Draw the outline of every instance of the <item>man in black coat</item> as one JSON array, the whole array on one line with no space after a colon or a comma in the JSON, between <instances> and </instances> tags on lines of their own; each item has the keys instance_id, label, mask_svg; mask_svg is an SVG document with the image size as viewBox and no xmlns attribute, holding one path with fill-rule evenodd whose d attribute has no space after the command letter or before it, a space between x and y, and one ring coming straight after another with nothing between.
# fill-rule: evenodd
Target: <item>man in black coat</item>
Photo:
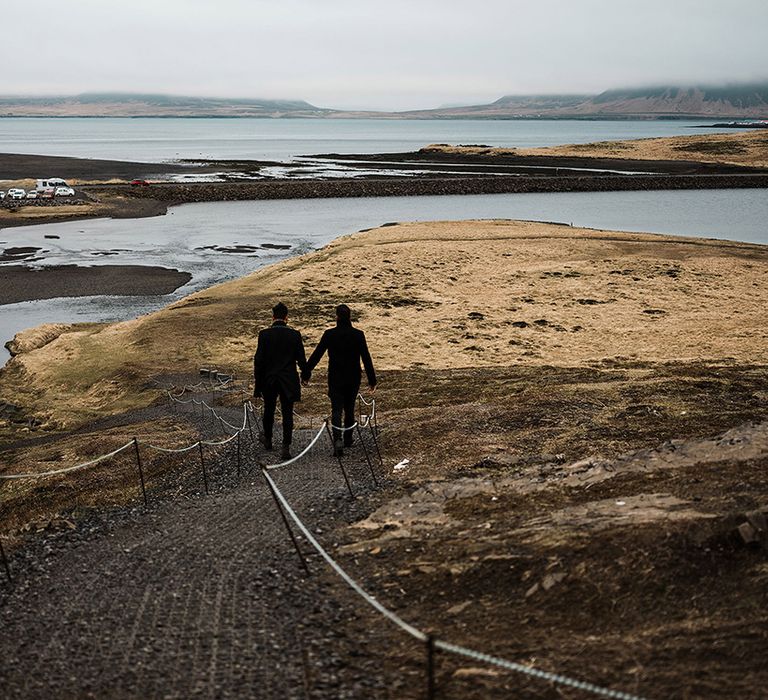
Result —
<instances>
[{"instance_id":1,"label":"man in black coat","mask_svg":"<svg viewBox=\"0 0 768 700\"><path fill-rule=\"evenodd\" d=\"M267 450L272 450L272 435L277 398L280 398L283 423L283 439L281 458L286 459L290 458L290 446L292 439L294 402L301 401L301 390L299 376L296 369L297 364L303 373L307 371L307 365L301 333L287 325L288 308L280 302L273 307L273 321L272 326L259 332L257 348L254 358L254 396L262 396L264 403L263 425L264 431L264 443Z\"/></svg>"},{"instance_id":2,"label":"man in black coat","mask_svg":"<svg viewBox=\"0 0 768 700\"><path fill-rule=\"evenodd\" d=\"M355 422L355 405L361 382L361 360L365 369L370 390L375 391L376 377L371 357L368 349L364 332L352 326L350 309L346 304L342 304L336 307L336 327L325 331L319 343L307 362L307 369L302 374L302 379L308 381L312 371L327 350L329 358L328 367L328 394L331 400L333 433L334 437L334 451L337 456L343 455L343 446L351 446L353 438L352 430L345 430L343 442L340 428L343 410L345 428L350 428Z\"/></svg>"}]
</instances>

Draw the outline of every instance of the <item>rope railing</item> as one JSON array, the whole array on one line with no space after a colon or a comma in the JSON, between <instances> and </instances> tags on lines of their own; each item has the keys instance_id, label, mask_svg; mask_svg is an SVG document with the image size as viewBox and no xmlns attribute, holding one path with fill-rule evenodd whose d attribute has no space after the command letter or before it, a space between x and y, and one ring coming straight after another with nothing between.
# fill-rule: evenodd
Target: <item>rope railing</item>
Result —
<instances>
[{"instance_id":1,"label":"rope railing","mask_svg":"<svg viewBox=\"0 0 768 700\"><path fill-rule=\"evenodd\" d=\"M318 541L300 518L270 475L271 471L282 469L303 459L317 443L324 433L330 434L333 429L343 432L369 426L375 441L375 433L372 423L376 410L375 398L367 401L359 394L360 403L371 408L370 414L348 427L337 427L327 418L306 447L294 457L272 465L261 465L261 471L282 515L289 534L304 566L308 570L304 557L285 517L286 512L307 541L333 571L359 596L371 607L401 630L420 642L426 644L429 661L428 672L434 674L433 653L437 650L471 659L540 680L585 691L597 695L618 700L642 700L639 696L603 687L595 684L508 660L469 648L438 639L406 621L375 598L338 563ZM192 444L181 448L166 448L135 438L115 450L83 463L47 472L0 475L2 480L46 477L75 471L95 465L117 455L130 447L134 447L140 475L142 492L146 504L146 494L139 450L140 445L159 452L179 454L199 449L206 493L209 491L202 446L223 446L237 439L249 427L248 414L256 414L251 401L243 402L243 422L239 428L224 420L205 400L180 401L178 397L184 394L174 395L167 389L170 399L178 403L199 405L211 412L221 425L226 425L236 433L222 440L199 440ZM7 561L3 555L3 560L10 580ZM430 675L430 688L434 687L434 680ZM240 453L240 443L238 439L238 461Z\"/></svg>"},{"instance_id":2,"label":"rope railing","mask_svg":"<svg viewBox=\"0 0 768 700\"><path fill-rule=\"evenodd\" d=\"M36 473L6 474L0 475L0 479L6 480L34 478L40 478L67 473L93 466L118 454L134 444L133 439L131 441L116 449L109 453L101 455L89 461L71 466L54 470Z\"/></svg>"},{"instance_id":3,"label":"rope railing","mask_svg":"<svg viewBox=\"0 0 768 700\"><path fill-rule=\"evenodd\" d=\"M193 444L180 448L166 448L158 446L144 440L133 439L116 449L108 453L100 455L88 461L62 468L43 472L33 472L13 474L0 474L0 480L28 479L41 478L68 473L93 466L117 455L135 444L139 444L154 450L167 453L183 453L196 448L201 444L215 446L226 444L236 438L238 433L245 432L247 422L246 413L247 409L244 403L243 423L241 427L234 426L218 415L216 411L205 402L198 402L192 399L198 405L203 404L219 421L238 432L222 441L206 440L197 441ZM165 392L172 398L174 398L169 391Z\"/></svg>"},{"instance_id":4,"label":"rope railing","mask_svg":"<svg viewBox=\"0 0 768 700\"><path fill-rule=\"evenodd\" d=\"M163 448L140 439L137 444L159 451L169 453L180 453L196 449L199 445L218 446L226 444L237 438L238 434L245 432L247 425L247 413L250 401L243 404L243 420L241 428L232 425L219 416L215 410L204 401L192 401L197 405L201 405L210 411L214 417L237 432L225 439L220 441L210 440L199 440L192 444L181 448ZM253 410L251 405L250 410Z\"/></svg>"},{"instance_id":5,"label":"rope railing","mask_svg":"<svg viewBox=\"0 0 768 700\"><path fill-rule=\"evenodd\" d=\"M271 465L265 465L263 469L274 470L282 468L296 462L305 456L319 440L326 431L325 423L324 423L307 446L299 453L290 459Z\"/></svg>"},{"instance_id":6,"label":"rope railing","mask_svg":"<svg viewBox=\"0 0 768 700\"><path fill-rule=\"evenodd\" d=\"M429 649L435 648L452 654L466 657L541 680L590 692L597 695L618 700L643 700L640 696L607 688L588 682L514 662L461 646L437 639L407 622L372 596L325 550L298 516L269 474L265 467L261 471L276 499L305 538L337 575L368 604L403 631L422 643L427 643Z\"/></svg>"}]
</instances>

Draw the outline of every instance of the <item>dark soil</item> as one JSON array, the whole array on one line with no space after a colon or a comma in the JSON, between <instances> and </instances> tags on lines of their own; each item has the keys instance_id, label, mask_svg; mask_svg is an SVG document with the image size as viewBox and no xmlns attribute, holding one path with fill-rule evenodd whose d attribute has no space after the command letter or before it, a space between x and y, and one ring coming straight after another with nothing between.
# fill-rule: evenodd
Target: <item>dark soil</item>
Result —
<instances>
[{"instance_id":1,"label":"dark soil","mask_svg":"<svg viewBox=\"0 0 768 700\"><path fill-rule=\"evenodd\" d=\"M147 163L42 155L2 153L0 157L0 179L14 180L31 178L35 179L55 176L65 179L96 180L117 178L129 180L140 179L172 173L200 172L200 168L192 168L188 165L173 163Z\"/></svg>"},{"instance_id":2,"label":"dark soil","mask_svg":"<svg viewBox=\"0 0 768 700\"><path fill-rule=\"evenodd\" d=\"M155 296L169 294L188 282L192 278L190 273L161 267L130 265L98 265L87 267L71 265L53 266L35 269L20 265L0 266L0 305L14 303L27 300L101 295L126 296Z\"/></svg>"},{"instance_id":3,"label":"dark soil","mask_svg":"<svg viewBox=\"0 0 768 700\"><path fill-rule=\"evenodd\" d=\"M573 168L588 170L612 170L616 171L676 175L711 174L739 174L759 172L765 173L767 169L742 166L694 161L658 160L564 156L533 156L509 154L469 154L451 153L425 148L414 152L375 154L324 154L312 157L334 160L345 161L363 160L372 163L380 161L392 161L398 163L397 168L402 163L416 163L427 167L430 163L444 165L489 165L522 169L536 167L537 171L529 171L530 175L550 175L558 169ZM584 176L591 176L588 172Z\"/></svg>"},{"instance_id":4,"label":"dark soil","mask_svg":"<svg viewBox=\"0 0 768 700\"><path fill-rule=\"evenodd\" d=\"M711 362L654 364L616 361L583 368L527 367L381 373L382 447L386 468L407 456L412 464L381 489L374 488L359 445L346 461L356 498L351 500L324 443L307 459L277 474L278 484L321 542L364 587L407 621L446 640L524 664L648 697L759 697L768 681L762 657L768 636L766 532L748 545L736 530L750 513L768 512L765 470L768 466L768 367ZM15 583L5 587L1 614L4 686L13 697L68 696L180 697L423 698L425 649L369 609L316 555L309 555L310 576L304 575L255 465L275 456L246 447L238 479L234 448L206 452L211 495L204 495L198 456L155 462L144 447L151 505L60 513L10 554ZM437 698L588 698L592 695L440 652L436 660ZM132 455L119 470L130 478L130 501L139 498ZM393 515L393 524L376 525L379 511ZM238 408L219 408L234 423ZM212 423L195 423L209 436Z\"/></svg>"}]
</instances>

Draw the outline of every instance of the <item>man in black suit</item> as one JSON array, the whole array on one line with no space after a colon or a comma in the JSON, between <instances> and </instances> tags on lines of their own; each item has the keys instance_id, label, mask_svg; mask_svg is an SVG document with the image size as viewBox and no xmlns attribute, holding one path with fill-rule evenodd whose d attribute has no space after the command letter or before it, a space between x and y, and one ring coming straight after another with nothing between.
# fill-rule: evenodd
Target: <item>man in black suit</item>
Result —
<instances>
[{"instance_id":1,"label":"man in black suit","mask_svg":"<svg viewBox=\"0 0 768 700\"><path fill-rule=\"evenodd\" d=\"M338 456L342 455L344 446L350 447L354 438L351 430L345 430L343 442L340 428L343 410L344 416L344 427L348 428L355 424L355 404L361 381L361 360L364 367L371 392L375 391L376 377L371 357L368 349L364 332L352 326L350 309L345 303L336 307L336 327L325 331L319 343L307 362L307 369L302 374L302 379L308 381L312 371L327 350L329 358L328 365L328 394L331 401L332 419L334 442L334 453Z\"/></svg>"},{"instance_id":2,"label":"man in black suit","mask_svg":"<svg viewBox=\"0 0 768 700\"><path fill-rule=\"evenodd\" d=\"M297 363L303 374L307 368L304 346L300 332L287 325L288 308L280 302L273 307L273 322L271 327L260 331L254 361L254 396L262 396L264 401L263 427L264 431L264 445L267 450L272 450L272 435L277 398L280 398L283 423L283 438L281 458L286 459L290 458L290 446L292 439L294 402L301 401L301 390L299 376L296 370Z\"/></svg>"}]
</instances>

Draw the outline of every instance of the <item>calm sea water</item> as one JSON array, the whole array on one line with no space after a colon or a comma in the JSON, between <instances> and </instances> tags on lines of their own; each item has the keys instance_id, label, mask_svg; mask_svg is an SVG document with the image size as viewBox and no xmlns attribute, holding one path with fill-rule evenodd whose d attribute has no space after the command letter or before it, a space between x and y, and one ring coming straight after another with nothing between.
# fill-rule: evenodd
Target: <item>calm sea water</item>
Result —
<instances>
[{"instance_id":1,"label":"calm sea water","mask_svg":"<svg viewBox=\"0 0 768 700\"><path fill-rule=\"evenodd\" d=\"M482 144L504 147L530 147L609 140L620 140L714 132L703 126L708 120L688 121L471 120L325 120L305 119L59 118L0 118L0 153L25 153L150 162L164 162L181 158L287 160L299 155L326 153L367 153L411 151L431 143Z\"/></svg>"},{"instance_id":2,"label":"calm sea water","mask_svg":"<svg viewBox=\"0 0 768 700\"><path fill-rule=\"evenodd\" d=\"M43 264L147 264L187 270L194 275L190 283L166 297L95 297L38 301L0 306L0 342L4 342L24 328L48 322L107 321L127 319L156 309L193 291L239 276L265 265L319 247L342 235L393 221L512 218L562 222L584 227L679 234L768 244L768 190L737 190L577 193L543 193L431 197L395 197L200 203L173 207L166 216L131 220L92 220L0 230L0 244L42 247ZM286 251L263 250L254 255L218 252L209 247L241 245L258 246L265 243L290 245ZM61 237L56 241L44 237L52 233Z\"/></svg>"}]
</instances>

